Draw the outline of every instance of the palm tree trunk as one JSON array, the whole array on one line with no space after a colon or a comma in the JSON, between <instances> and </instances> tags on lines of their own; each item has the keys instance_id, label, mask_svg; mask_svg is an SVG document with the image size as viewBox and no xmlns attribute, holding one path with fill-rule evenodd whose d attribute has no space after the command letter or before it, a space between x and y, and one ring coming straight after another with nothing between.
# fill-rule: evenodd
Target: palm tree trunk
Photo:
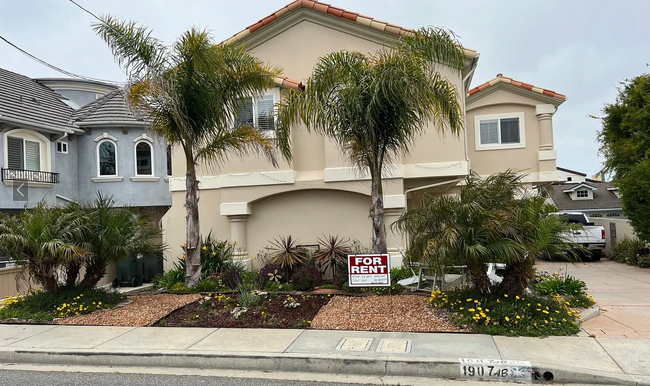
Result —
<instances>
[{"instance_id":1,"label":"palm tree trunk","mask_svg":"<svg viewBox=\"0 0 650 386\"><path fill-rule=\"evenodd\" d=\"M371 172L371 209L370 213L372 221L373 230L372 237L372 252L375 253L387 254L386 233L384 219L383 191L381 181L381 171L376 172Z\"/></svg>"},{"instance_id":2,"label":"palm tree trunk","mask_svg":"<svg viewBox=\"0 0 650 386\"><path fill-rule=\"evenodd\" d=\"M86 266L86 271L84 277L80 283L79 288L87 289L91 289L95 287L100 280L106 275L106 265L98 262L92 262Z\"/></svg>"},{"instance_id":3,"label":"palm tree trunk","mask_svg":"<svg viewBox=\"0 0 650 386\"><path fill-rule=\"evenodd\" d=\"M72 262L65 267L66 281L66 287L74 287L79 276L81 265L80 263L76 262Z\"/></svg>"},{"instance_id":4,"label":"palm tree trunk","mask_svg":"<svg viewBox=\"0 0 650 386\"><path fill-rule=\"evenodd\" d=\"M200 282L201 276L200 248L201 242L199 218L198 195L197 197L198 185L194 161L187 159L186 187L186 200L185 204L186 210L186 238L187 242L186 251L186 271L185 282L188 287L192 287Z\"/></svg>"}]
</instances>

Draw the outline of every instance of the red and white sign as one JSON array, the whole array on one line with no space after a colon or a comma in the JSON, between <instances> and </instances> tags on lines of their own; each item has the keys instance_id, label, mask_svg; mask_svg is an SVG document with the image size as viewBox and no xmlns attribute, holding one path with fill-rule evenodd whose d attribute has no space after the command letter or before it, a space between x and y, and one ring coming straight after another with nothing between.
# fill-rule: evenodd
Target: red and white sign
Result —
<instances>
[{"instance_id":1,"label":"red and white sign","mask_svg":"<svg viewBox=\"0 0 650 386\"><path fill-rule=\"evenodd\" d=\"M361 287L384 286L390 286L390 258L388 254L367 254L365 255L348 255L348 261L349 287Z\"/></svg>"}]
</instances>

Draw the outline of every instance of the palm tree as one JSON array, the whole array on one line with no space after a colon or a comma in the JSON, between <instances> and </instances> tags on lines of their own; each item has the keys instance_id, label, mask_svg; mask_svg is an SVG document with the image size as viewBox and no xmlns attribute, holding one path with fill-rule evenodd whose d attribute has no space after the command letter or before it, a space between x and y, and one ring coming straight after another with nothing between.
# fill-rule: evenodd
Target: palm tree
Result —
<instances>
[{"instance_id":1,"label":"palm tree","mask_svg":"<svg viewBox=\"0 0 650 386\"><path fill-rule=\"evenodd\" d=\"M524 175L508 170L483 178L474 173L469 176L457 197L439 197L425 195L421 206L405 213L394 225L397 230L410 233L412 241L408 251L412 260L425 260L435 268L446 265L467 264L473 285L482 293L489 293L491 285L486 273L486 263L506 263L506 272L503 283L504 291L521 295L534 279L534 263L537 258L548 258L560 255L570 257L575 256L576 245L567 241L564 235L573 227L556 216L548 215L556 209L546 204L543 197L526 191L522 183Z\"/></svg>"},{"instance_id":2,"label":"palm tree","mask_svg":"<svg viewBox=\"0 0 650 386\"><path fill-rule=\"evenodd\" d=\"M149 120L154 132L163 137L171 144L182 147L186 165L186 235L187 257L186 284L191 287L201 280L200 252L201 238L199 223L196 170L198 165L219 166L231 155L243 156L253 153L263 154L276 166L273 141L251 125L237 125L235 119L243 99L261 95L267 89L274 86L274 79L280 73L279 69L266 65L243 49L232 44L215 45L209 33L193 28L186 32L169 48L151 36L150 30L133 22L125 22L105 15L101 22L93 26L98 35L108 44L117 60L129 75L128 99L132 106Z\"/></svg>"},{"instance_id":3,"label":"palm tree","mask_svg":"<svg viewBox=\"0 0 650 386\"><path fill-rule=\"evenodd\" d=\"M321 58L315 67L304 90L292 90L283 93L283 101L278 104L278 124L276 130L278 145L287 161L291 159L290 129L301 121L309 129L333 139L350 161L362 173L369 172L371 183L372 250L376 253L387 253L384 217L382 175L400 155L408 154L417 137L432 123L439 129L457 134L463 128L463 114L456 88L437 71L439 65L457 72L463 68L463 53L453 34L441 29L428 28L419 30L411 36L400 38L391 45L371 55L345 51L331 53Z\"/></svg>"},{"instance_id":4,"label":"palm tree","mask_svg":"<svg viewBox=\"0 0 650 386\"><path fill-rule=\"evenodd\" d=\"M82 288L93 288L106 273L106 269L110 263L140 255L161 254L163 249L161 241L161 231L157 224L153 224L146 218L136 213L128 207L115 208L113 198L98 193L94 202L79 208L85 217L87 231L83 235L83 239L78 241L79 245L89 252L88 257L84 260L85 274L79 285Z\"/></svg>"},{"instance_id":5,"label":"palm tree","mask_svg":"<svg viewBox=\"0 0 650 386\"><path fill-rule=\"evenodd\" d=\"M59 268L68 265L80 266L88 252L74 241L82 238L85 231L85 221L78 211L71 211L66 208L49 208L42 202L32 209L24 211L14 217L3 217L0 221L0 253L10 257L23 267L20 277L27 273L29 282L34 281L42 286L46 291L55 292L59 289Z\"/></svg>"}]
</instances>

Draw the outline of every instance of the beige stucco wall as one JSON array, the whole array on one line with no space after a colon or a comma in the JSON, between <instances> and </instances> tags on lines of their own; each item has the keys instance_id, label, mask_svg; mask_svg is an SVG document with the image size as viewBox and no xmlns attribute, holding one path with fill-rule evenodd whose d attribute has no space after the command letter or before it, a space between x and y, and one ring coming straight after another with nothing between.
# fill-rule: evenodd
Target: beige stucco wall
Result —
<instances>
[{"instance_id":1,"label":"beige stucco wall","mask_svg":"<svg viewBox=\"0 0 650 386\"><path fill-rule=\"evenodd\" d=\"M615 224L616 234L616 240L620 241L627 237L628 238L635 238L634 230L627 219L623 219L601 218L590 217L589 220L598 225L604 226L606 237L606 251L611 252L612 243L611 234L611 223Z\"/></svg>"},{"instance_id":2,"label":"beige stucco wall","mask_svg":"<svg viewBox=\"0 0 650 386\"><path fill-rule=\"evenodd\" d=\"M539 171L538 162L539 140L539 124L535 114L535 107L511 103L506 104L488 105L467 111L467 138L470 166L473 170L481 175L487 175L510 168L522 170L528 173L535 173ZM498 114L502 113L524 113L526 148L476 150L476 137L475 116Z\"/></svg>"},{"instance_id":3,"label":"beige stucco wall","mask_svg":"<svg viewBox=\"0 0 650 386\"><path fill-rule=\"evenodd\" d=\"M545 115L551 117L544 126L540 119L545 111L555 111L559 102L535 93L520 89L514 86L492 86L486 90L468 99L466 120L467 124L467 145L471 168L481 175L489 175L509 168L516 169L529 174L528 182L545 181L557 181L556 161L557 155L553 149L552 141L550 149L541 145L541 137L545 135L552 140L552 115ZM477 149L476 138L476 116L499 115L500 114L523 114L525 129L525 147L494 149Z\"/></svg>"}]
</instances>

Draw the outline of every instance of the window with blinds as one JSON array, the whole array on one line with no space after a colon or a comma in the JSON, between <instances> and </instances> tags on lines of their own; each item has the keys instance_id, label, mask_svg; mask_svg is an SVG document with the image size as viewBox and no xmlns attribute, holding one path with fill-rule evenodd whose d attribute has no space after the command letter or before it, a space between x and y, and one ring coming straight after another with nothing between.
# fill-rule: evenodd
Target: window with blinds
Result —
<instances>
[{"instance_id":1,"label":"window with blinds","mask_svg":"<svg viewBox=\"0 0 650 386\"><path fill-rule=\"evenodd\" d=\"M7 137L8 163L8 168L11 169L27 170L40 171L41 169L40 142L38 142L25 139L13 137Z\"/></svg>"},{"instance_id":2,"label":"window with blinds","mask_svg":"<svg viewBox=\"0 0 650 386\"><path fill-rule=\"evenodd\" d=\"M234 123L238 126L249 125L256 127L263 131L274 131L274 126L275 120L273 112L275 101L274 94L267 94L260 99L253 101L252 98L239 101L238 112Z\"/></svg>"},{"instance_id":3,"label":"window with blinds","mask_svg":"<svg viewBox=\"0 0 650 386\"><path fill-rule=\"evenodd\" d=\"M480 120L479 125L479 129L480 145L506 145L519 144L522 142L519 117L513 118L504 118Z\"/></svg>"},{"instance_id":4,"label":"window with blinds","mask_svg":"<svg viewBox=\"0 0 650 386\"><path fill-rule=\"evenodd\" d=\"M24 170L24 156L23 139L11 137L7 137L8 163L8 169L17 169Z\"/></svg>"}]
</instances>

